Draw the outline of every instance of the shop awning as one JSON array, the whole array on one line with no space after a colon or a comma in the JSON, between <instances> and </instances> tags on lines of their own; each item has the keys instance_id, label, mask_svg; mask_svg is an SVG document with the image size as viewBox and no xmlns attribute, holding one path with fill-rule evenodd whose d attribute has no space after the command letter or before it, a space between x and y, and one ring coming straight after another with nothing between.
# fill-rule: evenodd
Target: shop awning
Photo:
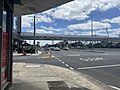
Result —
<instances>
[{"instance_id":1,"label":"shop awning","mask_svg":"<svg viewBox=\"0 0 120 90\"><path fill-rule=\"evenodd\" d=\"M50 9L58 6L69 2L74 0L19 0L19 3L15 4L14 7L14 15L17 16L29 14L39 13Z\"/></svg>"}]
</instances>

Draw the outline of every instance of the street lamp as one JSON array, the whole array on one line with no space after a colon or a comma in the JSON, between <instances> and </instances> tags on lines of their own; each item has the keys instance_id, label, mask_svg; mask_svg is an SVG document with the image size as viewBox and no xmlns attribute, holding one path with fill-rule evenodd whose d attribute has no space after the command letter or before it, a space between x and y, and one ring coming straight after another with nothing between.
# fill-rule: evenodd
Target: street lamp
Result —
<instances>
[{"instance_id":1,"label":"street lamp","mask_svg":"<svg viewBox=\"0 0 120 90\"><path fill-rule=\"evenodd\" d=\"M107 26L106 29L108 40L108 50L110 48L109 43L109 32Z\"/></svg>"},{"instance_id":2,"label":"street lamp","mask_svg":"<svg viewBox=\"0 0 120 90\"><path fill-rule=\"evenodd\" d=\"M91 38L92 44L91 42L92 46L91 48L92 50L93 53L93 15L90 15L90 17L91 21L90 19L91 25ZM84 10L83 12L85 12Z\"/></svg>"},{"instance_id":3,"label":"street lamp","mask_svg":"<svg viewBox=\"0 0 120 90\"><path fill-rule=\"evenodd\" d=\"M95 14L91 14L90 17L91 21L90 19L91 25L91 38L92 44L91 42L92 46L91 48L92 50L93 53L93 47L94 49L93 44L93 35L94 37L93 32L94 32L93 23L93 15L97 15ZM84 10L83 12L85 12ZM100 14L100 13L99 12L99 14ZM95 33L95 35L96 35L96 34Z\"/></svg>"},{"instance_id":4,"label":"street lamp","mask_svg":"<svg viewBox=\"0 0 120 90\"><path fill-rule=\"evenodd\" d=\"M92 45L92 53L93 51L93 17L94 16L90 15L91 19L91 33Z\"/></svg>"}]
</instances>

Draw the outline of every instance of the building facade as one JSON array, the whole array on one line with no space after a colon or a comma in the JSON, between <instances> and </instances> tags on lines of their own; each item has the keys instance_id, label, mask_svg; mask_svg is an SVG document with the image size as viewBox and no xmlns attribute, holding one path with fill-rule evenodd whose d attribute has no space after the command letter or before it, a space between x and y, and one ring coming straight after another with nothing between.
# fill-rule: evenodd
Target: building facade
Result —
<instances>
[{"instance_id":1,"label":"building facade","mask_svg":"<svg viewBox=\"0 0 120 90\"><path fill-rule=\"evenodd\" d=\"M13 0L0 0L0 72L1 70L0 79L1 83L0 84L0 90L6 90L11 86L12 82L12 30L13 26L12 28L13 24L12 26L13 22Z\"/></svg>"}]
</instances>

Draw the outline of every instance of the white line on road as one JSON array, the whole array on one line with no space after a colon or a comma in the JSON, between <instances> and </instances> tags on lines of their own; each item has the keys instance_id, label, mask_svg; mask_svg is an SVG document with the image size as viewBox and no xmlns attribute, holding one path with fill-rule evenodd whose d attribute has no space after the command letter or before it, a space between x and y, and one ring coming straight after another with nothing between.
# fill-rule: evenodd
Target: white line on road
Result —
<instances>
[{"instance_id":1,"label":"white line on road","mask_svg":"<svg viewBox=\"0 0 120 90\"><path fill-rule=\"evenodd\" d=\"M120 64L115 64L117 65L109 65L99 66L87 67L77 68L81 70L84 69L94 69L101 68L114 67L120 66Z\"/></svg>"},{"instance_id":2,"label":"white line on road","mask_svg":"<svg viewBox=\"0 0 120 90\"><path fill-rule=\"evenodd\" d=\"M73 70L75 69L71 67L67 64L58 58L56 56L55 58L60 61L64 64L66 65L64 66L71 68L69 69Z\"/></svg>"},{"instance_id":3,"label":"white line on road","mask_svg":"<svg viewBox=\"0 0 120 90\"><path fill-rule=\"evenodd\" d=\"M105 58L98 57L88 58L90 57L86 58L80 58L81 61L96 61L105 60Z\"/></svg>"},{"instance_id":4,"label":"white line on road","mask_svg":"<svg viewBox=\"0 0 120 90\"><path fill-rule=\"evenodd\" d=\"M69 54L71 55L67 55L70 56L82 56L79 54Z\"/></svg>"},{"instance_id":5,"label":"white line on road","mask_svg":"<svg viewBox=\"0 0 120 90\"><path fill-rule=\"evenodd\" d=\"M60 62L62 61L60 60L59 60Z\"/></svg>"},{"instance_id":6,"label":"white line on road","mask_svg":"<svg viewBox=\"0 0 120 90\"><path fill-rule=\"evenodd\" d=\"M74 69L72 67L68 67L72 70Z\"/></svg>"},{"instance_id":7,"label":"white line on road","mask_svg":"<svg viewBox=\"0 0 120 90\"><path fill-rule=\"evenodd\" d=\"M67 65L66 63L65 66L69 67L68 63Z\"/></svg>"},{"instance_id":8,"label":"white line on road","mask_svg":"<svg viewBox=\"0 0 120 90\"><path fill-rule=\"evenodd\" d=\"M29 65L25 67L29 68L33 68L40 67L40 65Z\"/></svg>"},{"instance_id":9,"label":"white line on road","mask_svg":"<svg viewBox=\"0 0 120 90\"><path fill-rule=\"evenodd\" d=\"M60 58L55 57L57 60L61 62L63 60L58 59Z\"/></svg>"},{"instance_id":10,"label":"white line on road","mask_svg":"<svg viewBox=\"0 0 120 90\"><path fill-rule=\"evenodd\" d=\"M109 85L109 87L114 88L112 89L120 90L120 88L113 86Z\"/></svg>"},{"instance_id":11,"label":"white line on road","mask_svg":"<svg viewBox=\"0 0 120 90\"><path fill-rule=\"evenodd\" d=\"M110 55L108 54L101 54L104 55Z\"/></svg>"}]
</instances>

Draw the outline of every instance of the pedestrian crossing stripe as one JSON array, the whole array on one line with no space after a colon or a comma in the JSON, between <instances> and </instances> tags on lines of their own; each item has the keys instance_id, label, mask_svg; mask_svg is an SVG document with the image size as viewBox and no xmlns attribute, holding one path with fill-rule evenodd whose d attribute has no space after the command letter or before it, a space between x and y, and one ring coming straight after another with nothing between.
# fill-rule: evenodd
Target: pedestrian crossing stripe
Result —
<instances>
[{"instance_id":1,"label":"pedestrian crossing stripe","mask_svg":"<svg viewBox=\"0 0 120 90\"><path fill-rule=\"evenodd\" d=\"M48 59L46 58L50 59L48 58L54 58L56 56L43 56L39 58L43 58Z\"/></svg>"}]
</instances>

